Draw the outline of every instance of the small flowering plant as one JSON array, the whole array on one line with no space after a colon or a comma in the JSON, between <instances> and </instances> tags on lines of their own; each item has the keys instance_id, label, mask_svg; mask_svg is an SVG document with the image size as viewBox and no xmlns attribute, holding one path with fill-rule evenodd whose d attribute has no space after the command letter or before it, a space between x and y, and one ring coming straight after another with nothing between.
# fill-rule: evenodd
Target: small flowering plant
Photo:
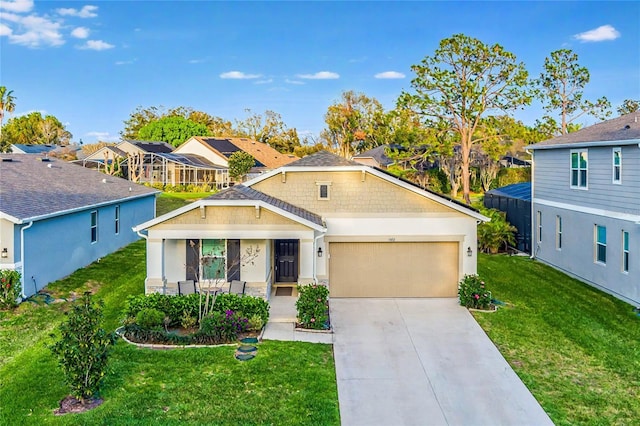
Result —
<instances>
[{"instance_id":1,"label":"small flowering plant","mask_svg":"<svg viewBox=\"0 0 640 426\"><path fill-rule=\"evenodd\" d=\"M21 286L20 282L21 275L18 271L5 269L0 271L0 309L9 309L17 306L21 291Z\"/></svg>"},{"instance_id":2,"label":"small flowering plant","mask_svg":"<svg viewBox=\"0 0 640 426\"><path fill-rule=\"evenodd\" d=\"M477 275L465 275L465 277L460 281L458 291L460 305L470 308L479 309L490 309L491 301L491 292L487 289L484 281Z\"/></svg>"},{"instance_id":3,"label":"small flowering plant","mask_svg":"<svg viewBox=\"0 0 640 426\"><path fill-rule=\"evenodd\" d=\"M302 328L315 329L328 329L329 312L328 301L329 291L326 286L315 284L297 286L299 296L296 305L299 322Z\"/></svg>"}]
</instances>

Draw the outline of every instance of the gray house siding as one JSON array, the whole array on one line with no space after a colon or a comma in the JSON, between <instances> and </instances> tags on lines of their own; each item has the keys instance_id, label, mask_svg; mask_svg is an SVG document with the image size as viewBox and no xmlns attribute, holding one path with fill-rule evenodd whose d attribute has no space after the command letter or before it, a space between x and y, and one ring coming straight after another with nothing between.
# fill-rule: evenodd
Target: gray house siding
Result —
<instances>
[{"instance_id":1,"label":"gray house siding","mask_svg":"<svg viewBox=\"0 0 640 426\"><path fill-rule=\"evenodd\" d=\"M534 173L534 198L600 209L609 210L632 214L640 214L640 148L636 145L621 146L622 160L622 178L620 184L613 184L612 147L591 147L587 149L588 155L588 168L587 189L570 188L570 154L572 150L567 148L539 150L534 151L534 160L535 164Z\"/></svg>"},{"instance_id":2,"label":"gray house siding","mask_svg":"<svg viewBox=\"0 0 640 426\"><path fill-rule=\"evenodd\" d=\"M634 305L640 305L640 226L634 222L603 216L584 213L538 204L533 205L534 224L534 254L537 259L549 264ZM595 225L606 226L606 264L596 261L596 242ZM629 272L623 272L622 231L629 232ZM562 217L562 248L557 247L557 216ZM538 212L542 212L542 242L538 236Z\"/></svg>"},{"instance_id":3,"label":"gray house siding","mask_svg":"<svg viewBox=\"0 0 640 426\"><path fill-rule=\"evenodd\" d=\"M62 278L100 258L140 238L131 228L137 224L155 218L155 193L148 196L71 213L33 222L32 226L24 230L25 258L22 266L24 295L28 297L52 282ZM91 211L98 211L97 241L91 242ZM20 229L28 225L15 225L16 251L16 262L20 261ZM119 222L119 232L116 233L115 216L116 205L120 207Z\"/></svg>"}]
</instances>

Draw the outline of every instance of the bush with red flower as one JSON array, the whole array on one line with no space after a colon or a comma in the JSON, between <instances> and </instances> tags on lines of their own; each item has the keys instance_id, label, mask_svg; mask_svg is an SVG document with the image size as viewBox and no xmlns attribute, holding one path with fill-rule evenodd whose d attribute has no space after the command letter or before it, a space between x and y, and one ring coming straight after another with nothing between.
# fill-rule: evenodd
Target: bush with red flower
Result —
<instances>
[{"instance_id":1,"label":"bush with red flower","mask_svg":"<svg viewBox=\"0 0 640 426\"><path fill-rule=\"evenodd\" d=\"M0 270L0 309L8 309L16 307L19 303L21 292L21 275L18 271L6 269Z\"/></svg>"},{"instance_id":2,"label":"bush with red flower","mask_svg":"<svg viewBox=\"0 0 640 426\"><path fill-rule=\"evenodd\" d=\"M302 328L315 329L321 330L329 328L329 314L328 301L329 291L326 286L315 284L297 286L299 296L296 305L299 323Z\"/></svg>"},{"instance_id":3,"label":"bush with red flower","mask_svg":"<svg viewBox=\"0 0 640 426\"><path fill-rule=\"evenodd\" d=\"M484 281L477 275L465 275L465 277L460 281L458 291L460 305L470 308L479 309L490 309L491 305L491 292L487 289Z\"/></svg>"}]
</instances>

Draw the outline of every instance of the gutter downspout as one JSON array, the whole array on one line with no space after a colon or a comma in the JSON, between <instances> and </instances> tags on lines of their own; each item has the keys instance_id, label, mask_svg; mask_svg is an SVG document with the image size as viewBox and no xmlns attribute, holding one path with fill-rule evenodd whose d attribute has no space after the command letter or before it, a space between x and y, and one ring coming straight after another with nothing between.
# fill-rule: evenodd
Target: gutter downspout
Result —
<instances>
[{"instance_id":1,"label":"gutter downspout","mask_svg":"<svg viewBox=\"0 0 640 426\"><path fill-rule=\"evenodd\" d=\"M531 230L530 235L531 243L530 248L531 250L530 259L535 259L536 249L534 248L534 244L537 244L535 222L536 217L534 213L535 211L535 203L534 205L535 193L535 149L533 152L529 152L529 150L524 150L531 155L531 210L530 214Z\"/></svg>"},{"instance_id":2,"label":"gutter downspout","mask_svg":"<svg viewBox=\"0 0 640 426\"><path fill-rule=\"evenodd\" d=\"M31 228L35 221L30 221L28 225L21 228L21 256L22 268L21 287L22 285L21 294L22 300L26 299L25 288L25 260L24 247L25 249L24 232L25 230Z\"/></svg>"},{"instance_id":3,"label":"gutter downspout","mask_svg":"<svg viewBox=\"0 0 640 426\"><path fill-rule=\"evenodd\" d=\"M326 230L325 232L320 234L316 237L314 237L313 266L313 277L314 284L318 284L317 273L316 269L317 267L317 250L318 240L326 235ZM328 252L327 255L328 257Z\"/></svg>"}]
</instances>

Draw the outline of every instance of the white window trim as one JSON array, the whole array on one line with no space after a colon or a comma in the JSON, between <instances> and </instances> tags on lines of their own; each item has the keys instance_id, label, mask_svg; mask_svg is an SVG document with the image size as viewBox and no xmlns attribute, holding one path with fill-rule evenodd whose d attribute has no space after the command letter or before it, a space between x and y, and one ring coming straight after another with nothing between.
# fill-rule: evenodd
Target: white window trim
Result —
<instances>
[{"instance_id":1,"label":"white window trim","mask_svg":"<svg viewBox=\"0 0 640 426\"><path fill-rule=\"evenodd\" d=\"M606 227L601 225L595 224L594 229L594 259L596 264L605 265L607 264L606 259L607 253L606 255L607 249L606 251L607 246L606 237ZM598 228L601 227L605 229L605 242L601 244L598 240ZM605 252L605 260L604 262L598 259L598 249L600 245L604 246Z\"/></svg>"},{"instance_id":2,"label":"white window trim","mask_svg":"<svg viewBox=\"0 0 640 426\"><path fill-rule=\"evenodd\" d=\"M323 201L330 200L331 192L331 187L332 183L328 181L318 181L320 182L316 182L317 188L317 199ZM321 190L322 186L326 186L327 188L327 197L321 197Z\"/></svg>"},{"instance_id":3,"label":"white window trim","mask_svg":"<svg viewBox=\"0 0 640 426\"><path fill-rule=\"evenodd\" d=\"M556 217L556 250L561 251L562 249L562 232L563 234L562 225L562 218L559 214Z\"/></svg>"},{"instance_id":4,"label":"white window trim","mask_svg":"<svg viewBox=\"0 0 640 426\"><path fill-rule=\"evenodd\" d=\"M625 254L628 261L630 263L631 259L630 254L630 249L625 249L625 234L627 237L628 242L629 240L629 247L630 245L630 233L627 231L622 230L622 251L621 249L622 256L622 262L621 266L622 270L622 273L627 274L629 273L629 264L627 264L627 268L625 270Z\"/></svg>"},{"instance_id":5,"label":"white window trim","mask_svg":"<svg viewBox=\"0 0 640 426\"><path fill-rule=\"evenodd\" d=\"M95 227L95 240L93 240L93 235L91 235L91 244L95 244L98 242L99 238L98 232L99 228L99 218L97 209L90 212L90 226L91 234L93 234L93 230ZM94 214L95 214L95 225L91 224L92 219Z\"/></svg>"},{"instance_id":6,"label":"white window trim","mask_svg":"<svg viewBox=\"0 0 640 426\"><path fill-rule=\"evenodd\" d=\"M542 243L542 229L543 231L542 222L542 213L539 209L537 212L537 223L538 221L537 228L537 243Z\"/></svg>"},{"instance_id":7,"label":"white window trim","mask_svg":"<svg viewBox=\"0 0 640 426\"><path fill-rule=\"evenodd\" d=\"M573 189L584 190L588 190L589 160L588 149L576 149L570 150L569 163L570 169L569 178L570 188ZM585 153L587 158L587 166L585 170L586 172L586 181L584 186L580 186L580 153ZM573 167L571 160L574 153L578 153L578 185L573 185L572 178Z\"/></svg>"},{"instance_id":8,"label":"white window trim","mask_svg":"<svg viewBox=\"0 0 640 426\"><path fill-rule=\"evenodd\" d=\"M616 147L612 149L612 183L618 185L622 184L622 150L620 147ZM616 166L615 161L615 154L619 152L619 164L620 165ZM615 175L616 167L620 168L619 169L619 178L620 179L616 180Z\"/></svg>"},{"instance_id":9,"label":"white window trim","mask_svg":"<svg viewBox=\"0 0 640 426\"><path fill-rule=\"evenodd\" d=\"M120 205L116 205L115 208L115 234L118 235L120 234Z\"/></svg>"}]
</instances>

